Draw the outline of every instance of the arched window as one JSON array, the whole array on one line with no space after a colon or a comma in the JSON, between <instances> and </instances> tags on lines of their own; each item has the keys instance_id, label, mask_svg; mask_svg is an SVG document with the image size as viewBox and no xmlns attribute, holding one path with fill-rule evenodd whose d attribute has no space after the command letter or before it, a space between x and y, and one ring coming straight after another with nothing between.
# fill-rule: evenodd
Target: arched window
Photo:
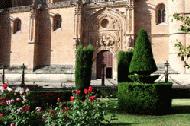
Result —
<instances>
[{"instance_id":1,"label":"arched window","mask_svg":"<svg viewBox=\"0 0 190 126\"><path fill-rule=\"evenodd\" d=\"M158 6L156 8L156 24L160 24L164 22L165 22L165 4L161 3L162 4L158 4Z\"/></svg>"},{"instance_id":2,"label":"arched window","mask_svg":"<svg viewBox=\"0 0 190 126\"><path fill-rule=\"evenodd\" d=\"M21 31L21 20L17 18L17 19L14 20L13 25L13 34L14 34L19 31Z\"/></svg>"},{"instance_id":3,"label":"arched window","mask_svg":"<svg viewBox=\"0 0 190 126\"><path fill-rule=\"evenodd\" d=\"M54 31L60 28L61 28L61 21L62 23L61 15L58 15L58 14L54 16L53 21L53 29Z\"/></svg>"}]
</instances>

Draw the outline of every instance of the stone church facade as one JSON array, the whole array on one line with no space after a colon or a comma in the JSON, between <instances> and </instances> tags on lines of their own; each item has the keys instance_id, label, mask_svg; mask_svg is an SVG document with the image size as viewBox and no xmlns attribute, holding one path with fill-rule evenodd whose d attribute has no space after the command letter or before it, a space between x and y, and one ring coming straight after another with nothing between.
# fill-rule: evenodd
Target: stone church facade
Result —
<instances>
[{"instance_id":1,"label":"stone church facade","mask_svg":"<svg viewBox=\"0 0 190 126\"><path fill-rule=\"evenodd\" d=\"M178 50L174 45L177 41L181 41L185 45L190 44L190 35L179 31L181 23L174 20L172 15L175 13L179 13L185 15L190 15L190 0L88 0L84 1L68 0L13 0L9 2L5 0L0 4L0 64L8 66L20 66L23 62L27 67L29 69L33 69L51 65L56 65L75 66L75 54L76 46L80 43L85 45L92 44L95 48L93 60L93 78L101 78L103 66L105 66L106 77L116 79L117 75L117 66L116 55L119 50L129 50L133 48L135 43L135 39L140 28L144 28L148 32L151 43L152 44L153 54L157 64L164 64L168 59L172 68L180 73L188 73L188 71L184 65L184 63L178 55Z\"/></svg>"}]
</instances>

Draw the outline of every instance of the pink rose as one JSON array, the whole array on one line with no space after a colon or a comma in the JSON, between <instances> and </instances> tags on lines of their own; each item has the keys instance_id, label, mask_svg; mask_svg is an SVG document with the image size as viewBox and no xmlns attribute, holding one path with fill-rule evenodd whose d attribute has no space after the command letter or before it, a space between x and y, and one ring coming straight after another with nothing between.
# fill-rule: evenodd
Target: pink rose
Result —
<instances>
[{"instance_id":1,"label":"pink rose","mask_svg":"<svg viewBox=\"0 0 190 126\"><path fill-rule=\"evenodd\" d=\"M7 82L6 84L5 82L2 86L3 90L6 90L8 86Z\"/></svg>"},{"instance_id":2,"label":"pink rose","mask_svg":"<svg viewBox=\"0 0 190 126\"><path fill-rule=\"evenodd\" d=\"M91 85L90 87L89 85L88 92L91 93L93 89Z\"/></svg>"},{"instance_id":3,"label":"pink rose","mask_svg":"<svg viewBox=\"0 0 190 126\"><path fill-rule=\"evenodd\" d=\"M71 96L70 99L70 101L74 101L74 96Z\"/></svg>"},{"instance_id":4,"label":"pink rose","mask_svg":"<svg viewBox=\"0 0 190 126\"><path fill-rule=\"evenodd\" d=\"M86 89L84 89L84 94L88 94L88 90Z\"/></svg>"}]
</instances>

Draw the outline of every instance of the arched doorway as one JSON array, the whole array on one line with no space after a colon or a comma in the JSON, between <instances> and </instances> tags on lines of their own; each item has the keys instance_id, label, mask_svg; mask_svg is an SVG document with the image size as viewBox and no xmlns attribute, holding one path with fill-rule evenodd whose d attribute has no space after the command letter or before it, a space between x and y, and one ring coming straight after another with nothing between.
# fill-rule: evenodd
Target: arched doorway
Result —
<instances>
[{"instance_id":1,"label":"arched doorway","mask_svg":"<svg viewBox=\"0 0 190 126\"><path fill-rule=\"evenodd\" d=\"M103 70L104 71L105 77L108 78L112 78L113 74L112 72L113 70L113 56L111 52L107 50L104 50L100 51L97 55L97 79L98 79L102 78L103 74Z\"/></svg>"}]
</instances>

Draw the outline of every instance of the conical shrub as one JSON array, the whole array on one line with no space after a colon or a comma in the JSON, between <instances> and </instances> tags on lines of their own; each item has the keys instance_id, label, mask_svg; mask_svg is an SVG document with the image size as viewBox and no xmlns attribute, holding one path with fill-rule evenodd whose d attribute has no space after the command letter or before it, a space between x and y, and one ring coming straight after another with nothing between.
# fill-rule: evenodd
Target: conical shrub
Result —
<instances>
[{"instance_id":1,"label":"conical shrub","mask_svg":"<svg viewBox=\"0 0 190 126\"><path fill-rule=\"evenodd\" d=\"M131 63L130 62L129 72L132 74L145 75L145 76L149 75L157 70L157 65L156 67L155 61L153 57L151 44L149 40L147 32L143 29L140 29L138 33L137 40L136 38L135 46Z\"/></svg>"},{"instance_id":2,"label":"conical shrub","mask_svg":"<svg viewBox=\"0 0 190 126\"><path fill-rule=\"evenodd\" d=\"M77 48L76 54L75 73L75 83L77 88L83 90L85 88L89 87L90 83L92 70L93 58L93 52L94 50L92 45L88 45L87 47L82 47L84 46L80 45Z\"/></svg>"}]
</instances>

